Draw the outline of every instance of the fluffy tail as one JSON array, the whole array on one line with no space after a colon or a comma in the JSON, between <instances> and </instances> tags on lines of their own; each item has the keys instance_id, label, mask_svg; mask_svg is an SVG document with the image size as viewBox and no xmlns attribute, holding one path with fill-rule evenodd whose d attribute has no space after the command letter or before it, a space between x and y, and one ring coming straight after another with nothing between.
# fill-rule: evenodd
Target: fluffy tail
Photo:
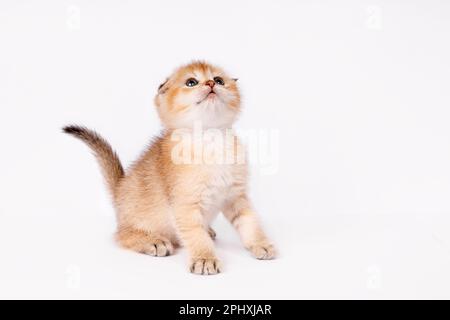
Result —
<instances>
[{"instance_id":1,"label":"fluffy tail","mask_svg":"<svg viewBox=\"0 0 450 320\"><path fill-rule=\"evenodd\" d=\"M63 131L76 137L84 142L90 147L97 159L104 177L111 193L114 197L116 192L116 188L120 180L124 175L124 171L117 154L113 150L107 141L94 131L81 126L71 125L63 128Z\"/></svg>"}]
</instances>

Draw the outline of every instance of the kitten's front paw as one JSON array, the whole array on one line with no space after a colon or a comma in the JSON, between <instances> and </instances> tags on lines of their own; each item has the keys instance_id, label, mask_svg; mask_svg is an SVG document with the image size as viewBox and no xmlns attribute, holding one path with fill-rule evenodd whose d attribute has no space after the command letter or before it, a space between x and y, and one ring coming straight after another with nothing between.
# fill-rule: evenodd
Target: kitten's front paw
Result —
<instances>
[{"instance_id":1,"label":"kitten's front paw","mask_svg":"<svg viewBox=\"0 0 450 320\"><path fill-rule=\"evenodd\" d=\"M249 248L250 251L256 259L265 260L270 260L275 258L276 256L276 251L273 245L271 244L257 244L250 247Z\"/></svg>"},{"instance_id":2,"label":"kitten's front paw","mask_svg":"<svg viewBox=\"0 0 450 320\"><path fill-rule=\"evenodd\" d=\"M204 275L212 275L217 274L221 272L221 268L219 260L218 260L214 258L209 258L205 259L199 258L198 259L194 259L191 261L190 268L190 272L195 274Z\"/></svg>"}]
</instances>

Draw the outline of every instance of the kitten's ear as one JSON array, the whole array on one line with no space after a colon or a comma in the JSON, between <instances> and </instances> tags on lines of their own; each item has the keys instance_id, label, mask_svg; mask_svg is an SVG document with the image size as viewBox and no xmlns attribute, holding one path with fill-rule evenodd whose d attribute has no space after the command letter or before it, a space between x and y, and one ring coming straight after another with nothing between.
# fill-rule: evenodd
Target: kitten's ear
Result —
<instances>
[{"instance_id":1,"label":"kitten's ear","mask_svg":"<svg viewBox=\"0 0 450 320\"><path fill-rule=\"evenodd\" d=\"M232 78L233 81L237 82L238 80L238 78Z\"/></svg>"},{"instance_id":2,"label":"kitten's ear","mask_svg":"<svg viewBox=\"0 0 450 320\"><path fill-rule=\"evenodd\" d=\"M168 79L166 79L163 83L159 85L158 89L158 93L160 94L164 94L167 91L168 87L166 85L168 81Z\"/></svg>"}]
</instances>

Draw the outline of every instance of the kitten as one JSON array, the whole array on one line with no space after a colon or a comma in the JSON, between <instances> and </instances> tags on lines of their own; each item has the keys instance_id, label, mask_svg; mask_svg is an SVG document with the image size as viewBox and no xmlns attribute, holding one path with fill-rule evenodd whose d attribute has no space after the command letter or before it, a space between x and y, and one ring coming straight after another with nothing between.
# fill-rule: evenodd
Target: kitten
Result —
<instances>
[{"instance_id":1,"label":"kitten","mask_svg":"<svg viewBox=\"0 0 450 320\"><path fill-rule=\"evenodd\" d=\"M175 248L181 244L185 246L190 258L190 272L197 274L216 274L220 272L221 266L214 249L215 232L210 227L212 220L218 212L222 212L237 230L245 247L258 259L274 259L275 249L262 230L247 194L247 169L245 163L234 161L232 163L197 161L177 163L174 159L174 149L179 146L173 137L175 133L191 134L198 123L206 130L212 129L221 133L230 130L240 111L240 96L236 81L225 74L222 69L204 62L194 62L179 68L159 87L155 100L159 116L165 128L162 133L151 145L131 168L125 173L117 155L106 141L95 132L80 126L67 126L63 130L85 142L94 152L111 193L117 214L118 226L115 238L122 247L153 256L166 256L172 254ZM243 148L236 136L232 135L233 143L224 147L235 159L239 150ZM187 145L196 148L199 142L195 140L188 140ZM192 150L188 150L188 155L192 155Z\"/></svg>"}]
</instances>

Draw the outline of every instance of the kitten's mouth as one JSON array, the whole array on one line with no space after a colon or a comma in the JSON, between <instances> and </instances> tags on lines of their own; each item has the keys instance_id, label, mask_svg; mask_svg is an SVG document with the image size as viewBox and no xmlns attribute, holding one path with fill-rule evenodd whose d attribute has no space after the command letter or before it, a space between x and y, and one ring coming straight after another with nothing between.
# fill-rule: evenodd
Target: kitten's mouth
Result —
<instances>
[{"instance_id":1,"label":"kitten's mouth","mask_svg":"<svg viewBox=\"0 0 450 320\"><path fill-rule=\"evenodd\" d=\"M206 99L211 99L217 97L217 95L215 91L213 90L211 90L203 99L197 102L197 104L203 103L201 102L208 100Z\"/></svg>"}]
</instances>

